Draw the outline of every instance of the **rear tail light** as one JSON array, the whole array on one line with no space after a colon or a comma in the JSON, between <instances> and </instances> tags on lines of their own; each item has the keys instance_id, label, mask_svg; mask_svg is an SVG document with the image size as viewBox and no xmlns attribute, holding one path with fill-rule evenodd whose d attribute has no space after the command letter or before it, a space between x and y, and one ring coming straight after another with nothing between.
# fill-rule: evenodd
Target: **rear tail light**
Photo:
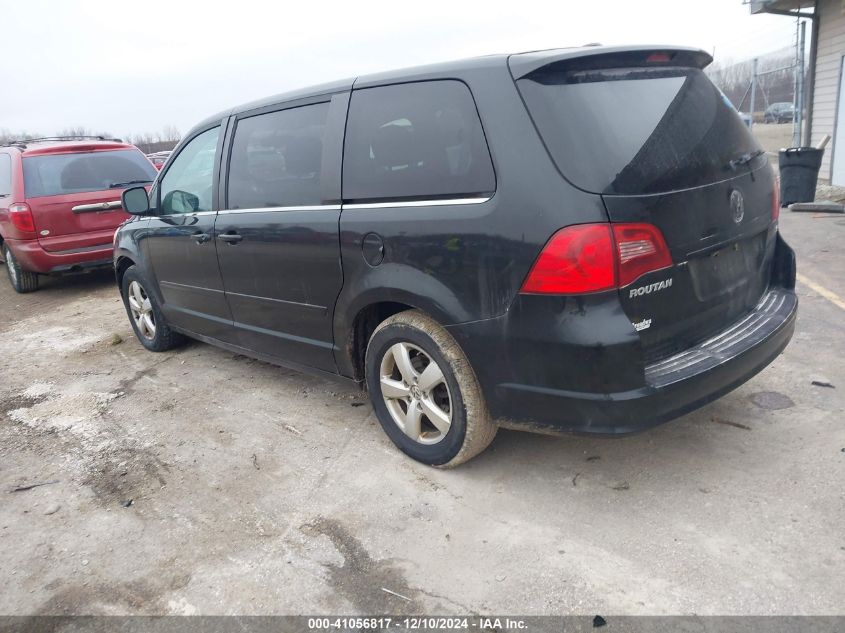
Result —
<instances>
[{"instance_id":1,"label":"rear tail light","mask_svg":"<svg viewBox=\"0 0 845 633\"><path fill-rule=\"evenodd\" d=\"M780 193L780 177L776 175L774 183L772 214L772 221L777 222L779 218L780 208L781 208Z\"/></svg>"},{"instance_id":2,"label":"rear tail light","mask_svg":"<svg viewBox=\"0 0 845 633\"><path fill-rule=\"evenodd\" d=\"M30 232L35 232L36 228L30 207L25 203L15 203L8 207L9 214L12 225L21 231Z\"/></svg>"},{"instance_id":3,"label":"rear tail light","mask_svg":"<svg viewBox=\"0 0 845 633\"><path fill-rule=\"evenodd\" d=\"M595 292L612 288L616 285L613 238L609 224L586 224L567 227L556 232L543 249L522 285L521 292L529 294L574 294Z\"/></svg>"},{"instance_id":4,"label":"rear tail light","mask_svg":"<svg viewBox=\"0 0 845 633\"><path fill-rule=\"evenodd\" d=\"M627 285L646 273L672 266L672 259L660 230L653 225L640 223L609 224L603 223L570 226L556 232L542 250L519 291L524 294L579 294L603 291Z\"/></svg>"},{"instance_id":5,"label":"rear tail light","mask_svg":"<svg viewBox=\"0 0 845 633\"><path fill-rule=\"evenodd\" d=\"M631 283L644 274L672 266L672 259L661 232L655 225L641 223L632 223L630 224L613 224L613 231L616 244L618 259L618 287L623 287Z\"/></svg>"}]
</instances>

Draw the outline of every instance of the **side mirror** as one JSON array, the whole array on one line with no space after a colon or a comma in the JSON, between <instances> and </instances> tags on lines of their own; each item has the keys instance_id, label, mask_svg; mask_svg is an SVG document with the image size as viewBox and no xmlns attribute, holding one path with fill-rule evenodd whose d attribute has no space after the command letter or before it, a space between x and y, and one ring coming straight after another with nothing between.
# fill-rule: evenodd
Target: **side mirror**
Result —
<instances>
[{"instance_id":1,"label":"side mirror","mask_svg":"<svg viewBox=\"0 0 845 633\"><path fill-rule=\"evenodd\" d=\"M122 193L121 197L123 209L128 213L134 215L142 215L149 211L150 207L148 194L146 188L141 186L126 189Z\"/></svg>"},{"instance_id":2,"label":"side mirror","mask_svg":"<svg viewBox=\"0 0 845 633\"><path fill-rule=\"evenodd\" d=\"M178 214L195 212L199 210L200 204L199 198L195 195L181 190L175 190L166 194L163 200L161 206L164 213L169 214L174 213Z\"/></svg>"}]
</instances>

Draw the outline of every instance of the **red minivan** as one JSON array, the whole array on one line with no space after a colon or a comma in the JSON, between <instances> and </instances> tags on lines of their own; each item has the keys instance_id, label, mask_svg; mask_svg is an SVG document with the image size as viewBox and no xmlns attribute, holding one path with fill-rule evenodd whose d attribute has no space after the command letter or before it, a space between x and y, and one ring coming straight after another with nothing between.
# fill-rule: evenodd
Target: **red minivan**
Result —
<instances>
[{"instance_id":1,"label":"red minivan","mask_svg":"<svg viewBox=\"0 0 845 633\"><path fill-rule=\"evenodd\" d=\"M111 264L113 232L128 216L122 209L120 195L124 188L152 182L158 172L138 148L115 139L96 138L51 138L14 142L0 148L0 247L11 284L18 293L30 292L38 289L38 275L74 272Z\"/></svg>"}]
</instances>

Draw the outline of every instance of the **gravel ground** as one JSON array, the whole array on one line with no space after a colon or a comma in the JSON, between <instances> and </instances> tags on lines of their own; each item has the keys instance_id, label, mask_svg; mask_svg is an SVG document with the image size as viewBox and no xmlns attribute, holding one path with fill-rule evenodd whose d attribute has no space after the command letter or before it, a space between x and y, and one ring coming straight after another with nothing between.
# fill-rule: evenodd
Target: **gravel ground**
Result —
<instances>
[{"instance_id":1,"label":"gravel ground","mask_svg":"<svg viewBox=\"0 0 845 633\"><path fill-rule=\"evenodd\" d=\"M845 614L845 500L843 496L845 461L843 328L845 285L842 242L845 217L782 214L783 232L799 253L801 308L795 339L776 363L741 388L701 410L641 435L615 440L574 437L554 438L502 431L485 454L454 471L438 471L410 461L393 448L376 423L365 395L349 388L279 368L198 343L164 354L149 354L134 339L109 274L51 280L35 295L18 296L0 279L0 569L2 614L281 614L285 613L756 614ZM817 376L825 376L835 388L810 385Z\"/></svg>"}]
</instances>

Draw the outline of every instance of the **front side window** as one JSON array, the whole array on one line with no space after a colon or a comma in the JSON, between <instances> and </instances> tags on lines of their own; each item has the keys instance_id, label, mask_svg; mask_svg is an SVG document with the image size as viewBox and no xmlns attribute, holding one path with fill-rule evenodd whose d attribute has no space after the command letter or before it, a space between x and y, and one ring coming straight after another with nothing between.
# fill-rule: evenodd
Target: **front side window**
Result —
<instances>
[{"instance_id":1,"label":"front side window","mask_svg":"<svg viewBox=\"0 0 845 633\"><path fill-rule=\"evenodd\" d=\"M212 210L213 173L220 128L216 127L200 134L189 142L175 158L160 183L161 207L159 211L160 215L168 215Z\"/></svg>"},{"instance_id":2,"label":"front side window","mask_svg":"<svg viewBox=\"0 0 845 633\"><path fill-rule=\"evenodd\" d=\"M329 110L329 103L318 103L249 117L238 121L231 150L228 185L228 209L243 209L311 205L319 205L321 201L320 178L324 134Z\"/></svg>"},{"instance_id":3,"label":"front side window","mask_svg":"<svg viewBox=\"0 0 845 633\"><path fill-rule=\"evenodd\" d=\"M0 197L7 196L11 193L11 159L10 154L0 153Z\"/></svg>"},{"instance_id":4,"label":"front side window","mask_svg":"<svg viewBox=\"0 0 845 633\"><path fill-rule=\"evenodd\" d=\"M106 190L125 187L129 184L140 184L151 182L155 177L156 171L142 153L134 148L123 150L104 150L88 152L47 154L34 156L23 156L23 166L25 195L29 198Z\"/></svg>"},{"instance_id":5,"label":"front side window","mask_svg":"<svg viewBox=\"0 0 845 633\"><path fill-rule=\"evenodd\" d=\"M386 86L355 90L351 99L344 152L343 195L345 200L362 201L385 199L413 199L467 197L493 193L495 189L495 176L489 152L472 96L466 85L456 80L443 80Z\"/></svg>"}]
</instances>

